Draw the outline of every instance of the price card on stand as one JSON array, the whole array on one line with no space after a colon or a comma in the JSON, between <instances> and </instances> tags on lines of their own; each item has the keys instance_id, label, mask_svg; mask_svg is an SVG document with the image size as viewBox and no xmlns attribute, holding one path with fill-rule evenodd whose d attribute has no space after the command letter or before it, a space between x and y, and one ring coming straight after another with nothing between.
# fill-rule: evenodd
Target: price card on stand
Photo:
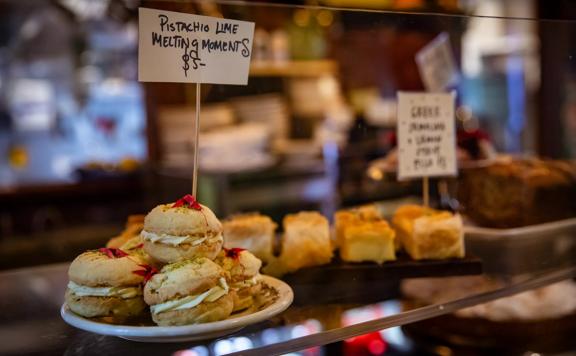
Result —
<instances>
[{"instance_id":1,"label":"price card on stand","mask_svg":"<svg viewBox=\"0 0 576 356\"><path fill-rule=\"evenodd\" d=\"M454 107L455 103L455 93L431 93L409 92L398 92L398 120L397 131L399 160L398 167L398 179L403 180L420 177L443 176L453 176L457 174Z\"/></svg>"},{"instance_id":2,"label":"price card on stand","mask_svg":"<svg viewBox=\"0 0 576 356\"><path fill-rule=\"evenodd\" d=\"M138 75L139 81L148 82L196 83L196 97L194 139L194 159L192 183L192 196L197 194L199 128L200 124L201 83L243 85L247 85L254 32L254 23L242 21L152 9L139 8L139 52Z\"/></svg>"},{"instance_id":3,"label":"price card on stand","mask_svg":"<svg viewBox=\"0 0 576 356\"><path fill-rule=\"evenodd\" d=\"M420 76L425 87L428 91L437 92L445 91L455 87L458 83L459 79L459 71L453 56L452 49L449 37L447 33L443 32L419 51L416 55L416 61Z\"/></svg>"},{"instance_id":4,"label":"price card on stand","mask_svg":"<svg viewBox=\"0 0 576 356\"><path fill-rule=\"evenodd\" d=\"M139 8L139 80L147 82L178 82L247 85L254 31L254 23L242 21L151 9L145 8Z\"/></svg>"}]
</instances>

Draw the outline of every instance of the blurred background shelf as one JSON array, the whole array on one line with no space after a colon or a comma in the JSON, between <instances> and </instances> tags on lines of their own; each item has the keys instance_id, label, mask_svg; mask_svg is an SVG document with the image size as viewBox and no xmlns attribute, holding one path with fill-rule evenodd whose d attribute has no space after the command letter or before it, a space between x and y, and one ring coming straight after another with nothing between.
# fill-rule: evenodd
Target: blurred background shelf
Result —
<instances>
[{"instance_id":1,"label":"blurred background shelf","mask_svg":"<svg viewBox=\"0 0 576 356\"><path fill-rule=\"evenodd\" d=\"M296 61L277 62L269 61L260 61L252 62L250 68L250 76L259 77L316 77L326 75L333 75L337 73L338 69L337 63L332 60L298 60Z\"/></svg>"}]
</instances>

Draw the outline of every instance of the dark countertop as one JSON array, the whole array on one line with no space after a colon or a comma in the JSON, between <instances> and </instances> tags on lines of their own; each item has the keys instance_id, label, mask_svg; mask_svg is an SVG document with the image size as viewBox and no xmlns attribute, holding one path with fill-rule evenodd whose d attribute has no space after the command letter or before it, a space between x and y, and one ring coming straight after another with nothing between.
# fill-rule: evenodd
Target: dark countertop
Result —
<instances>
[{"instance_id":1,"label":"dark countertop","mask_svg":"<svg viewBox=\"0 0 576 356\"><path fill-rule=\"evenodd\" d=\"M67 274L68 263L64 263L0 272L0 341L0 355L111 355L115 354L128 355L152 354L157 355L170 355L177 351L196 347L214 349L215 345L214 340L203 342L170 343L168 344L132 342L115 337L98 335L73 328L65 323L60 316L60 308L64 300L64 292L68 281ZM329 315L334 308L340 311L353 306L338 306L292 307L290 312L255 325L247 327L233 335L229 340L239 339L239 337L251 339L250 344L256 346L262 342L262 330L276 328L279 340L290 339L291 329L285 329L283 325L304 322L311 317Z\"/></svg>"},{"instance_id":2,"label":"dark countertop","mask_svg":"<svg viewBox=\"0 0 576 356\"><path fill-rule=\"evenodd\" d=\"M141 343L124 340L116 337L99 335L76 329L66 324L60 317L60 308L64 300L64 293L68 280L67 275L68 263L62 263L0 272L0 341L0 355L140 355L145 354L170 355L178 351L199 348L213 354L218 347L231 342L247 342L253 348L276 342L285 342L297 337L295 333L317 333L325 330L338 329L347 324L344 317L349 310L359 307L368 307L373 319L388 314L395 314L400 311L398 302L392 300L367 306L366 302L350 303L341 299L332 304L314 303L318 292L308 298L303 298L303 303L295 304L283 313L266 321L246 327L238 332L220 339L195 342L173 343ZM392 288L396 291L397 283L386 284L381 289ZM383 299L382 294L370 298ZM360 311L358 315L366 316L365 312ZM297 295L305 291L296 289Z\"/></svg>"},{"instance_id":3,"label":"dark countertop","mask_svg":"<svg viewBox=\"0 0 576 356\"><path fill-rule=\"evenodd\" d=\"M62 354L77 332L63 322L59 315L58 311L63 301L63 292L67 284L66 271L67 265L52 265L40 267L2 272L0 279L0 337L3 341L0 345L0 354L5 355L30 354Z\"/></svg>"},{"instance_id":4,"label":"dark countertop","mask_svg":"<svg viewBox=\"0 0 576 356\"><path fill-rule=\"evenodd\" d=\"M0 273L0 348L0 355L112 355L116 354L131 355L153 354L158 355L169 355L179 350L190 348L195 344L189 343L157 344L131 342L116 337L104 336L82 331L69 326L61 319L59 311L64 299L64 292L68 281L67 272L68 264L58 264L10 271Z\"/></svg>"},{"instance_id":5,"label":"dark countertop","mask_svg":"<svg viewBox=\"0 0 576 356\"><path fill-rule=\"evenodd\" d=\"M247 327L235 333L218 339L195 342L171 343L141 343L124 340L116 337L99 335L79 330L67 325L59 316L68 279L67 274L68 263L64 263L0 272L0 355L141 355L145 354L170 355L182 350L198 351L192 355L224 354L229 352L263 347L268 350L298 350L326 343L332 343L358 335L379 334L391 345L396 344L403 352L393 352L392 355L412 355L410 342L401 337L398 326L449 313L462 308L546 285L576 276L576 268L548 272L536 277L525 278L517 283L478 294L472 294L440 304L403 311L398 300L394 298L392 291L397 291L396 283L369 282L369 296L373 300L360 300L358 294L351 299L343 295L336 297L337 287L320 285L314 290L305 291L305 285L292 285L298 300L286 311L265 321ZM345 290L348 294L367 289L365 285L358 284ZM333 298L325 303L313 303L323 294ZM336 350L332 344L327 346L326 353ZM251 350L257 355L260 350ZM346 347L346 342L338 347Z\"/></svg>"}]
</instances>

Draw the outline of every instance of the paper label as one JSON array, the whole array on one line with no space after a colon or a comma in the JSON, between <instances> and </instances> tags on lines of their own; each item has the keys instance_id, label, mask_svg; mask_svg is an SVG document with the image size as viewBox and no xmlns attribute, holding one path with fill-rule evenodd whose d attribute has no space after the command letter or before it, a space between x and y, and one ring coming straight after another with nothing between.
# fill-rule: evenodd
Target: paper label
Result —
<instances>
[{"instance_id":1,"label":"paper label","mask_svg":"<svg viewBox=\"0 0 576 356\"><path fill-rule=\"evenodd\" d=\"M143 8L139 8L139 80L147 82L182 82L247 85L253 41L254 29L254 23L234 20Z\"/></svg>"},{"instance_id":2,"label":"paper label","mask_svg":"<svg viewBox=\"0 0 576 356\"><path fill-rule=\"evenodd\" d=\"M428 176L453 176L457 174L454 107L455 103L455 93L432 93L398 92L398 123L397 127L398 147L398 179L402 180L410 178Z\"/></svg>"},{"instance_id":3,"label":"paper label","mask_svg":"<svg viewBox=\"0 0 576 356\"><path fill-rule=\"evenodd\" d=\"M459 72L453 57L453 55L448 34L444 32L439 35L417 53L416 60L420 75L426 89L433 92L444 91L453 88L457 85L459 78Z\"/></svg>"}]
</instances>

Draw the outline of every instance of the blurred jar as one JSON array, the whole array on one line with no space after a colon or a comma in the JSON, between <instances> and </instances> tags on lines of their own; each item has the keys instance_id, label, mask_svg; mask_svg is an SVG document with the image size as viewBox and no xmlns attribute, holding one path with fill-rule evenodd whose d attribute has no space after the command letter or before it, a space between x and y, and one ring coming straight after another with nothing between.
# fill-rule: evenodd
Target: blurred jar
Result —
<instances>
[{"instance_id":1,"label":"blurred jar","mask_svg":"<svg viewBox=\"0 0 576 356\"><path fill-rule=\"evenodd\" d=\"M290 40L290 52L294 60L305 60L320 59L325 57L327 48L324 29L331 25L332 21L329 12L305 9L296 9L293 14L292 22L288 27L288 33ZM323 19L330 16L329 20Z\"/></svg>"}]
</instances>

